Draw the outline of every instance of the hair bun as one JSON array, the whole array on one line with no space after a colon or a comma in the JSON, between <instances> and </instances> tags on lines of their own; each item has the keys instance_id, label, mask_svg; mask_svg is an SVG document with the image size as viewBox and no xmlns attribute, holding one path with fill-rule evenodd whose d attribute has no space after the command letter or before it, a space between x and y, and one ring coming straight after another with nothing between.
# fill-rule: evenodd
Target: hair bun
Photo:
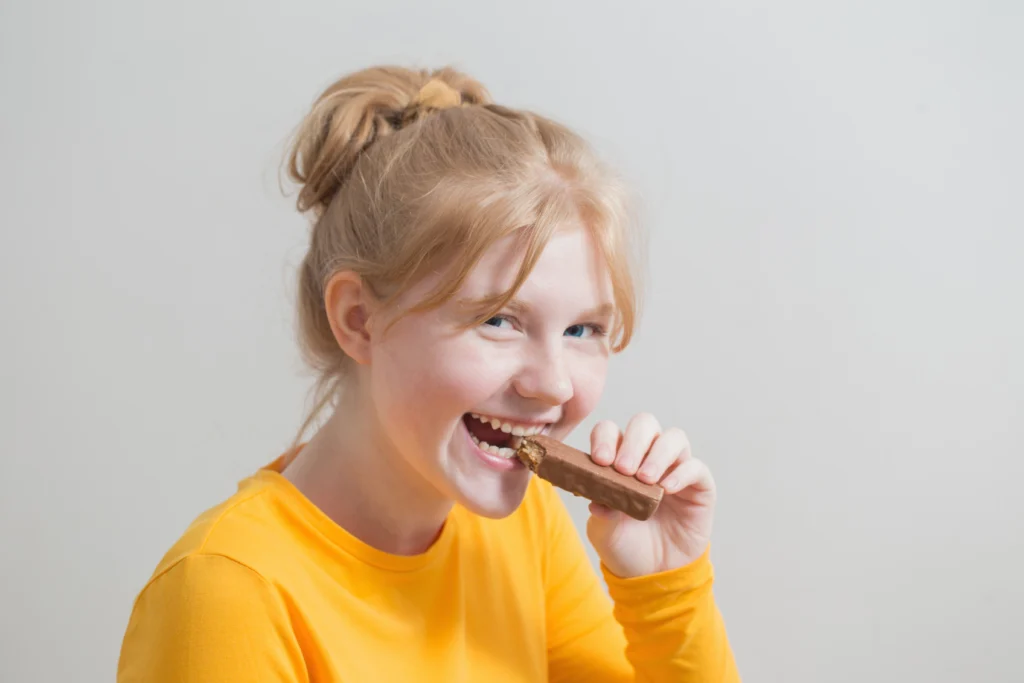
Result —
<instances>
[{"instance_id":1,"label":"hair bun","mask_svg":"<svg viewBox=\"0 0 1024 683\"><path fill-rule=\"evenodd\" d=\"M462 95L450 85L441 79L433 78L422 87L414 100L414 105L435 109L445 109L460 106L462 102Z\"/></svg>"},{"instance_id":2,"label":"hair bun","mask_svg":"<svg viewBox=\"0 0 1024 683\"><path fill-rule=\"evenodd\" d=\"M297 202L300 211L312 210L319 215L323 212L349 175L360 155L376 140L391 134L435 111L466 105L490 103L489 94L480 83L451 68L434 71L405 69L400 67L374 67L345 76L326 89L316 101L297 131L288 160L288 171L291 178L302 185Z\"/></svg>"}]
</instances>

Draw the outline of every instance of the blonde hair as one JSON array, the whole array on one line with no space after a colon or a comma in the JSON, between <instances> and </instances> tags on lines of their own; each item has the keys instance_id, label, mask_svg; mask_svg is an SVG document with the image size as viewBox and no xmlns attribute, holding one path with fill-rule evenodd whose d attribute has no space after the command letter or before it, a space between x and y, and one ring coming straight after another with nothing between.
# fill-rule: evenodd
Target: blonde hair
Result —
<instances>
[{"instance_id":1,"label":"blonde hair","mask_svg":"<svg viewBox=\"0 0 1024 683\"><path fill-rule=\"evenodd\" d=\"M495 105L483 85L450 67L432 71L377 66L345 76L323 91L297 131L287 163L289 176L301 185L296 206L314 215L310 247L300 268L298 295L298 335L303 358L318 374L312 409L299 431L296 444L322 410L335 398L351 363L334 338L325 308L325 286L335 272L354 271L387 306L429 272L446 267L444 281L412 311L429 310L453 297L484 252L499 239L518 231L526 253L512 288L486 302L478 321L486 321L510 301L529 274L544 247L559 226L576 219L591 231L610 270L616 315L611 348L617 353L630 342L638 312L635 253L622 188L581 138L563 126L535 114Z\"/></svg>"}]
</instances>

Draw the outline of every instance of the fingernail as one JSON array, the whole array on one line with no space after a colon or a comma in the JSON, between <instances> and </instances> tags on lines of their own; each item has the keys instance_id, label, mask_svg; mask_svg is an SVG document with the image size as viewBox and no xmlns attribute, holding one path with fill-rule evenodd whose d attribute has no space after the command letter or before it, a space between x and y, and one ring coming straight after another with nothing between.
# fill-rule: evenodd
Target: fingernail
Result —
<instances>
[{"instance_id":1,"label":"fingernail","mask_svg":"<svg viewBox=\"0 0 1024 683\"><path fill-rule=\"evenodd\" d=\"M592 458L595 462L602 463L606 462L608 453L608 450L606 446L600 446L592 453Z\"/></svg>"}]
</instances>

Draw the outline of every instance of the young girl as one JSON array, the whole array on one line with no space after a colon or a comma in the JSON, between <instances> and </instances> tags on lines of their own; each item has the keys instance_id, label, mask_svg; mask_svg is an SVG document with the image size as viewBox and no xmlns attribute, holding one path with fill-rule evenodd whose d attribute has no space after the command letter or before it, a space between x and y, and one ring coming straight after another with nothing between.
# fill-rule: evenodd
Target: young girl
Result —
<instances>
[{"instance_id":1,"label":"young girl","mask_svg":"<svg viewBox=\"0 0 1024 683\"><path fill-rule=\"evenodd\" d=\"M302 350L320 376L317 406L299 433L300 439L321 409L333 410L317 433L241 483L237 494L199 517L163 559L135 603L119 660L118 681L345 681L739 681L713 591L708 551L716 489L706 466L692 455L685 434L640 413L623 428L601 421L590 434L593 460L666 489L664 500L651 520L641 522L593 504L586 533L600 558L610 601L557 494L513 457L512 438L541 431L562 440L592 411L602 391L610 355L626 346L634 329L636 306L629 229L619 189L593 154L570 130L537 115L494 105L482 85L451 69L430 72L376 67L347 76L324 91L300 128L290 159L290 173L302 186L297 205L317 218L300 276L299 316Z\"/></svg>"}]
</instances>

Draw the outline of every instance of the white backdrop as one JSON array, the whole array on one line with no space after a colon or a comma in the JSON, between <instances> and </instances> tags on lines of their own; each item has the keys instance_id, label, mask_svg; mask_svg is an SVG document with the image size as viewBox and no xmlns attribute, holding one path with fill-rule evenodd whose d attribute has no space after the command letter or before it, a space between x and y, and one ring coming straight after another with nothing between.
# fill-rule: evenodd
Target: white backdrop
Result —
<instances>
[{"instance_id":1,"label":"white backdrop","mask_svg":"<svg viewBox=\"0 0 1024 683\"><path fill-rule=\"evenodd\" d=\"M1024 312L1024 135L1024 9L1017 2L654 2L391 0L387 2L22 2L0 5L0 257L2 293L0 680L109 682L133 599L163 552L199 511L234 492L235 482L282 451L301 418L306 387L291 331L292 270L305 250L306 224L276 186L283 142L320 89L343 72L384 61L431 67L451 62L482 79L501 103L538 109L583 131L635 186L652 237L648 303L637 343L614 363L608 393L594 417L623 419L642 409L685 429L716 475L722 495L714 545L719 600L745 681L864 681L1020 681L1024 561Z\"/></svg>"}]
</instances>

